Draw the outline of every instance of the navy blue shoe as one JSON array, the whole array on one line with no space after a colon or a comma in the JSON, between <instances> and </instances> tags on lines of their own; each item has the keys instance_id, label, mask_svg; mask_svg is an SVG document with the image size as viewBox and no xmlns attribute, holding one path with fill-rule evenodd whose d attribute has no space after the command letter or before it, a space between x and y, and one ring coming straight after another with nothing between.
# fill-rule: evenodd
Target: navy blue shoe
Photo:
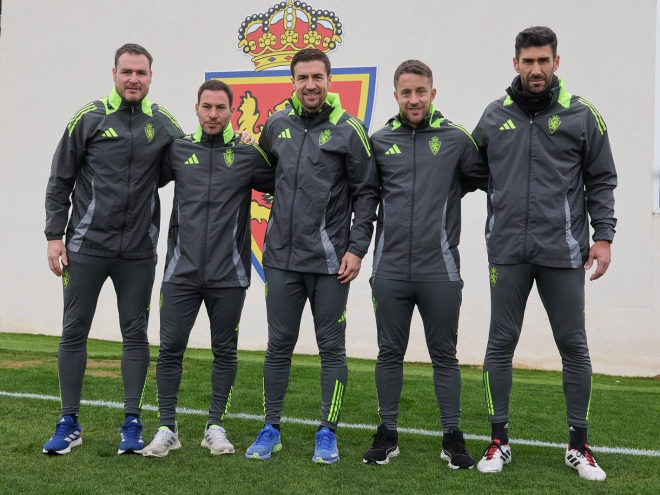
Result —
<instances>
[{"instance_id":1,"label":"navy blue shoe","mask_svg":"<svg viewBox=\"0 0 660 495\"><path fill-rule=\"evenodd\" d=\"M67 415L60 418L56 427L55 432L49 441L44 444L42 452L45 454L68 454L72 448L82 444L81 432L82 428L71 416Z\"/></svg>"},{"instance_id":2,"label":"navy blue shoe","mask_svg":"<svg viewBox=\"0 0 660 495\"><path fill-rule=\"evenodd\" d=\"M272 427L272 424L266 424L262 430L259 433L255 441L247 450L245 456L246 458L259 459L265 460L270 458L273 452L277 452L281 450L282 446L281 442L280 431Z\"/></svg>"},{"instance_id":3,"label":"navy blue shoe","mask_svg":"<svg viewBox=\"0 0 660 495\"><path fill-rule=\"evenodd\" d=\"M312 461L316 463L329 464L333 464L339 460L339 456L337 446L336 434L331 431L328 427L324 427L320 430L316 432L315 439L315 449Z\"/></svg>"},{"instance_id":4,"label":"navy blue shoe","mask_svg":"<svg viewBox=\"0 0 660 495\"><path fill-rule=\"evenodd\" d=\"M143 427L138 417L129 416L119 430L122 440L119 447L118 454L141 454L145 446L142 436Z\"/></svg>"}]
</instances>

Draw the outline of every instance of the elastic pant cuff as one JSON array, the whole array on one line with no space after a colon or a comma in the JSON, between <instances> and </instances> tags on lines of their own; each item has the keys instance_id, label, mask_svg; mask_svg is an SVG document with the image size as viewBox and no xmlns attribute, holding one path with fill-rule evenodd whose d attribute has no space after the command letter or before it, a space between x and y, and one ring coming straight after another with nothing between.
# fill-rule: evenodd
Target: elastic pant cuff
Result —
<instances>
[{"instance_id":1,"label":"elastic pant cuff","mask_svg":"<svg viewBox=\"0 0 660 495\"><path fill-rule=\"evenodd\" d=\"M568 421L568 425L571 426L579 428L588 428L589 424L589 422L585 420L573 420L569 419Z\"/></svg>"}]
</instances>

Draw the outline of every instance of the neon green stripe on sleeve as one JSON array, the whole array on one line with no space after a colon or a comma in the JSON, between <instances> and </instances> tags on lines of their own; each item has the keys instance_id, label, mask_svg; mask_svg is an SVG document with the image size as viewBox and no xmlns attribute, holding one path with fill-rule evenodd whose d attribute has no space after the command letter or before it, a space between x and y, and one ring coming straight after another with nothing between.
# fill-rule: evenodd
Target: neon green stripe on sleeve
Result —
<instances>
[{"instance_id":1,"label":"neon green stripe on sleeve","mask_svg":"<svg viewBox=\"0 0 660 495\"><path fill-rule=\"evenodd\" d=\"M470 133L466 128L459 124L451 123L451 122L448 124L459 129L463 131L470 139L475 146L476 149L479 150L479 148L476 142L473 138Z\"/></svg>"},{"instance_id":2,"label":"neon green stripe on sleeve","mask_svg":"<svg viewBox=\"0 0 660 495\"><path fill-rule=\"evenodd\" d=\"M352 122L350 118L347 122L347 123L352 126L360 138L366 151L368 156L371 157L371 154L368 139L365 139L361 133L361 126L358 125L353 122Z\"/></svg>"}]
</instances>

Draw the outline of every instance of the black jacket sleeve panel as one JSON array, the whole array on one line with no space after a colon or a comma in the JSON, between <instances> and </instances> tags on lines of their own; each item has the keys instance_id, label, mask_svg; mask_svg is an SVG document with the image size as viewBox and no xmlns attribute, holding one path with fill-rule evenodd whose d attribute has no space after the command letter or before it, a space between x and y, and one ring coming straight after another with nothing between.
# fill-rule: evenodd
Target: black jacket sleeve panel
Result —
<instances>
[{"instance_id":1,"label":"black jacket sleeve panel","mask_svg":"<svg viewBox=\"0 0 660 495\"><path fill-rule=\"evenodd\" d=\"M178 122L165 108L158 106L156 114L159 121L167 131L172 141L186 136L182 129Z\"/></svg>"},{"instance_id":2,"label":"black jacket sleeve panel","mask_svg":"<svg viewBox=\"0 0 660 495\"><path fill-rule=\"evenodd\" d=\"M487 151L488 147L487 140L484 134L485 123L488 115L490 111L490 107L491 106L487 107L475 128L472 133L472 137L474 140L482 157L483 161L487 167L488 161Z\"/></svg>"},{"instance_id":3,"label":"black jacket sleeve panel","mask_svg":"<svg viewBox=\"0 0 660 495\"><path fill-rule=\"evenodd\" d=\"M159 174L158 187L161 188L163 187L173 180L175 180L175 175L174 170L172 166L175 146L172 145L163 153L160 164L159 170Z\"/></svg>"},{"instance_id":4,"label":"black jacket sleeve panel","mask_svg":"<svg viewBox=\"0 0 660 495\"><path fill-rule=\"evenodd\" d=\"M376 213L380 200L379 178L375 159L374 159L366 128L360 123L361 132L346 123L343 128L348 148L347 159L346 163L348 180L352 198L354 217L349 239L348 251L363 259L370 244L374 228L373 223L377 217Z\"/></svg>"},{"instance_id":5,"label":"black jacket sleeve panel","mask_svg":"<svg viewBox=\"0 0 660 495\"><path fill-rule=\"evenodd\" d=\"M468 135L461 132L459 137L463 142L463 147L460 159L460 175L462 191L462 197L466 194L477 190L487 191L488 187L489 171L488 167L483 156L478 149L476 142Z\"/></svg>"},{"instance_id":6,"label":"black jacket sleeve panel","mask_svg":"<svg viewBox=\"0 0 660 495\"><path fill-rule=\"evenodd\" d=\"M271 166L275 169L277 165L277 157L273 154L270 142L269 130L270 128L270 117L266 122L264 126L260 135L259 142L259 146L266 154L268 160Z\"/></svg>"},{"instance_id":7,"label":"black jacket sleeve panel","mask_svg":"<svg viewBox=\"0 0 660 495\"><path fill-rule=\"evenodd\" d=\"M45 233L47 240L61 240L64 235L67 224L69 208L71 204L70 196L74 188L79 168L84 164L85 154L86 129L89 119L87 115L82 115L79 121L70 123L60 141L54 155L51 167L51 172L47 187L45 204L46 214L46 220Z\"/></svg>"},{"instance_id":8,"label":"black jacket sleeve panel","mask_svg":"<svg viewBox=\"0 0 660 495\"><path fill-rule=\"evenodd\" d=\"M253 152L255 164L252 179L252 188L260 192L274 194L275 182L275 170L269 162L265 153L260 147L255 145L254 147L255 153Z\"/></svg>"},{"instance_id":9,"label":"black jacket sleeve panel","mask_svg":"<svg viewBox=\"0 0 660 495\"><path fill-rule=\"evenodd\" d=\"M617 184L617 175L611 150L606 126L599 114L595 115L590 111L586 113L585 128L586 138L583 168L583 175L588 211L594 232L593 241L602 240L613 242L617 220L614 216L614 196L613 191Z\"/></svg>"},{"instance_id":10,"label":"black jacket sleeve panel","mask_svg":"<svg viewBox=\"0 0 660 495\"><path fill-rule=\"evenodd\" d=\"M155 115L159 122L166 131L172 143L176 140L184 137L184 133L177 120L164 108L153 104L156 109ZM175 179L174 171L172 166L173 154L173 146L169 146L162 154L160 162L158 188L163 187L171 181Z\"/></svg>"}]
</instances>

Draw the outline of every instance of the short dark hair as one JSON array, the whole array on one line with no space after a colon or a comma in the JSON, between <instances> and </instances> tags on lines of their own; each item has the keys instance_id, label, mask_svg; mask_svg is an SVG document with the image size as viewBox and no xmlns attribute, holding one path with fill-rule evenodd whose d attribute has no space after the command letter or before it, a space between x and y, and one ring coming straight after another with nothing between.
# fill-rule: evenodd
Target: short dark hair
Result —
<instances>
[{"instance_id":1,"label":"short dark hair","mask_svg":"<svg viewBox=\"0 0 660 495\"><path fill-rule=\"evenodd\" d=\"M201 96L204 90L212 91L223 91L227 94L230 108L233 104L233 92L229 85L222 81L218 79L210 79L203 83L200 87L198 91L198 104L201 100Z\"/></svg>"},{"instance_id":2,"label":"short dark hair","mask_svg":"<svg viewBox=\"0 0 660 495\"><path fill-rule=\"evenodd\" d=\"M146 56L149 62L149 67L151 68L153 62L153 58L149 52L145 48L140 45L132 43L128 43L124 45L115 51L115 67L117 67L118 61L121 55L128 53L136 55L142 55Z\"/></svg>"},{"instance_id":3,"label":"short dark hair","mask_svg":"<svg viewBox=\"0 0 660 495\"><path fill-rule=\"evenodd\" d=\"M431 69L424 63L418 60L411 59L403 62L398 66L394 74L394 78L393 80L395 89L397 88L398 80L402 74L414 74L428 77L431 87L433 87L433 77Z\"/></svg>"},{"instance_id":4,"label":"short dark hair","mask_svg":"<svg viewBox=\"0 0 660 495\"><path fill-rule=\"evenodd\" d=\"M517 60L522 49L533 47L541 47L550 45L552 50L553 58L556 57L558 44L557 37L553 30L545 26L533 26L522 31L516 36L515 45L515 56Z\"/></svg>"},{"instance_id":5,"label":"short dark hair","mask_svg":"<svg viewBox=\"0 0 660 495\"><path fill-rule=\"evenodd\" d=\"M293 57L291 61L290 68L292 76L294 76L294 69L295 65L301 62L320 61L324 63L326 70L326 75L329 76L331 72L331 65L329 59L326 54L319 50L310 48L298 51Z\"/></svg>"}]
</instances>

